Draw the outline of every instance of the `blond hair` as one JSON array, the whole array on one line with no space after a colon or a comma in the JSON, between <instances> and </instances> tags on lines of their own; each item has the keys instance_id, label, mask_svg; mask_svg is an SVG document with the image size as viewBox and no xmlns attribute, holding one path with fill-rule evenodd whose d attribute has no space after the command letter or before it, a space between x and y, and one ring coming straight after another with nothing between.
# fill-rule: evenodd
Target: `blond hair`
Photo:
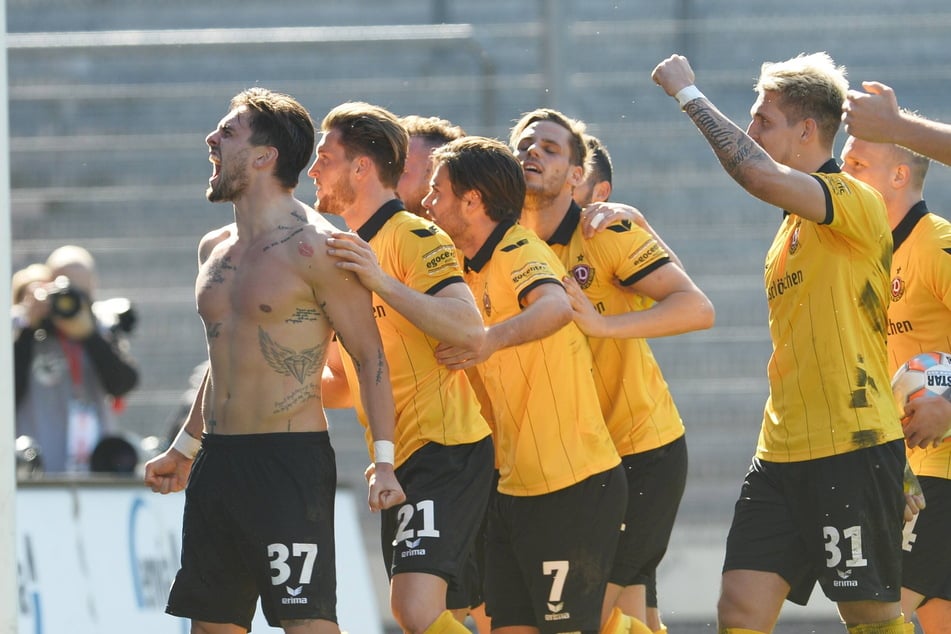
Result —
<instances>
[{"instance_id":1,"label":"blond hair","mask_svg":"<svg viewBox=\"0 0 951 634\"><path fill-rule=\"evenodd\" d=\"M824 51L810 54L801 54L783 62L767 62L762 64L760 76L755 86L756 92L761 95L766 92L776 93L780 97L779 108L785 115L789 123L797 123L808 118L815 120L822 140L830 149L841 123L842 105L849 87L844 66L837 66L831 57Z\"/></svg>"}]
</instances>

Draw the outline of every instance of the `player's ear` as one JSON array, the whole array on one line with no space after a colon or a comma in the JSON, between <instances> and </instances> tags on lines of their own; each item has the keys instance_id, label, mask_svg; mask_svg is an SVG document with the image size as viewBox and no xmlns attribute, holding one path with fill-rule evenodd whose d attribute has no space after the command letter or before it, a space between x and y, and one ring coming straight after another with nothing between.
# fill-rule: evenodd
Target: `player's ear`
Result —
<instances>
[{"instance_id":1,"label":"player's ear","mask_svg":"<svg viewBox=\"0 0 951 634\"><path fill-rule=\"evenodd\" d=\"M807 142L818 134L818 127L815 119L806 117L801 123L802 128L801 131L801 137L800 139L803 144Z\"/></svg>"},{"instance_id":2,"label":"player's ear","mask_svg":"<svg viewBox=\"0 0 951 634\"><path fill-rule=\"evenodd\" d=\"M584 167L580 165L569 165L567 177L567 182L572 188L580 186L584 180Z\"/></svg>"},{"instance_id":3,"label":"player's ear","mask_svg":"<svg viewBox=\"0 0 951 634\"><path fill-rule=\"evenodd\" d=\"M471 208L473 207L477 207L482 205L482 197L481 192L475 189L471 189L463 194L462 199L466 206Z\"/></svg>"},{"instance_id":4,"label":"player's ear","mask_svg":"<svg viewBox=\"0 0 951 634\"><path fill-rule=\"evenodd\" d=\"M368 174L373 162L366 156L357 156L353 163L354 174L358 176L364 176Z\"/></svg>"},{"instance_id":5,"label":"player's ear","mask_svg":"<svg viewBox=\"0 0 951 634\"><path fill-rule=\"evenodd\" d=\"M592 193L592 202L607 202L609 199L612 192L612 186L610 182L606 181L599 181L594 186Z\"/></svg>"},{"instance_id":6,"label":"player's ear","mask_svg":"<svg viewBox=\"0 0 951 634\"><path fill-rule=\"evenodd\" d=\"M256 167L263 167L276 161L279 154L277 148L270 146L261 146L261 152L256 159L254 163Z\"/></svg>"},{"instance_id":7,"label":"player's ear","mask_svg":"<svg viewBox=\"0 0 951 634\"><path fill-rule=\"evenodd\" d=\"M911 172L908 165L903 163L900 163L894 168L892 176L892 184L896 189L900 189L906 186L910 181Z\"/></svg>"}]
</instances>

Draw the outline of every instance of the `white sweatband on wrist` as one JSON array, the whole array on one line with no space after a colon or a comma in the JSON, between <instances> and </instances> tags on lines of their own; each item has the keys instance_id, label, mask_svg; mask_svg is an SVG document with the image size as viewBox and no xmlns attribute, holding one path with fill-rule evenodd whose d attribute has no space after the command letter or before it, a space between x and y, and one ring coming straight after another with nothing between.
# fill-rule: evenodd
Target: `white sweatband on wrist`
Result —
<instances>
[{"instance_id":1,"label":"white sweatband on wrist","mask_svg":"<svg viewBox=\"0 0 951 634\"><path fill-rule=\"evenodd\" d=\"M675 98L682 110L684 109L688 103L696 99L704 97L703 93L694 85L692 84L683 88L675 94Z\"/></svg>"},{"instance_id":2,"label":"white sweatband on wrist","mask_svg":"<svg viewBox=\"0 0 951 634\"><path fill-rule=\"evenodd\" d=\"M172 445L173 448L181 453L189 459L194 459L202 445L202 441L188 434L183 427L177 435Z\"/></svg>"},{"instance_id":3,"label":"white sweatband on wrist","mask_svg":"<svg viewBox=\"0 0 951 634\"><path fill-rule=\"evenodd\" d=\"M373 441L374 457L374 463L383 463L394 464L395 452L394 443L391 441L383 440Z\"/></svg>"}]
</instances>

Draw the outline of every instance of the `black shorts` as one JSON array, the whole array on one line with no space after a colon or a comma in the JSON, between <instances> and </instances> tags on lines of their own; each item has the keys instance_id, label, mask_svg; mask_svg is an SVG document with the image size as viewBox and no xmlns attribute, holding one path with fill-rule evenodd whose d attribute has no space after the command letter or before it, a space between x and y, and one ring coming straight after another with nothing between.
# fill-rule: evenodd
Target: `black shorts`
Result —
<instances>
[{"instance_id":1,"label":"black shorts","mask_svg":"<svg viewBox=\"0 0 951 634\"><path fill-rule=\"evenodd\" d=\"M903 586L928 598L951 600L951 548L948 543L951 538L951 480L936 477L920 476L919 480L925 497L926 508L917 514L913 520L905 525L903 535Z\"/></svg>"},{"instance_id":2,"label":"black shorts","mask_svg":"<svg viewBox=\"0 0 951 634\"><path fill-rule=\"evenodd\" d=\"M609 581L620 586L649 585L658 565L666 552L674 523L686 483L687 469L687 450L685 436L680 437L668 444L652 450L622 457L628 488L627 508L615 558ZM654 600L656 608L656 591Z\"/></svg>"},{"instance_id":3,"label":"black shorts","mask_svg":"<svg viewBox=\"0 0 951 634\"><path fill-rule=\"evenodd\" d=\"M412 454L395 472L406 495L405 503L381 512L381 547L389 575L410 572L419 572L441 576L449 585L448 597L456 604L452 608L470 607L481 599L478 587L467 587L464 573L483 520L492 484L494 452L491 436L477 442L452 446L429 442Z\"/></svg>"},{"instance_id":4,"label":"black shorts","mask_svg":"<svg viewBox=\"0 0 951 634\"><path fill-rule=\"evenodd\" d=\"M447 592L446 605L448 609L453 610L476 607L484 603L485 567L485 544L487 521L487 511L483 517L467 561L461 574L459 583L450 584ZM493 468L493 476L490 490L489 499L495 494L499 480L499 472Z\"/></svg>"},{"instance_id":5,"label":"black shorts","mask_svg":"<svg viewBox=\"0 0 951 634\"><path fill-rule=\"evenodd\" d=\"M522 625L537 627L542 634L566 632L595 632L599 630L602 605L609 571L614 555L627 498L623 468L619 465L564 489L538 496L513 496L495 492L490 500L486 542L486 611L491 615L493 628Z\"/></svg>"},{"instance_id":6,"label":"black shorts","mask_svg":"<svg viewBox=\"0 0 951 634\"><path fill-rule=\"evenodd\" d=\"M327 432L238 435L203 435L202 448L193 465L185 494L182 542L182 566L173 582L166 610L169 614L212 623L231 623L249 630L259 596L268 624L279 628L281 620L322 619L336 622L336 589L334 527L334 504L336 484L335 456Z\"/></svg>"},{"instance_id":7,"label":"black shorts","mask_svg":"<svg viewBox=\"0 0 951 634\"><path fill-rule=\"evenodd\" d=\"M657 588L656 583L656 571L650 575L645 584L646 588L645 604L647 608L652 608L657 609L658 607Z\"/></svg>"},{"instance_id":8,"label":"black shorts","mask_svg":"<svg viewBox=\"0 0 951 634\"><path fill-rule=\"evenodd\" d=\"M767 462L755 458L744 482L727 541L724 571L739 569L776 572L791 586L787 599L805 606L817 579L828 598L835 602L868 600L894 602L900 598L901 558L900 543L904 504L902 478L905 459L903 441L897 440L885 444L820 459L788 463Z\"/></svg>"}]
</instances>

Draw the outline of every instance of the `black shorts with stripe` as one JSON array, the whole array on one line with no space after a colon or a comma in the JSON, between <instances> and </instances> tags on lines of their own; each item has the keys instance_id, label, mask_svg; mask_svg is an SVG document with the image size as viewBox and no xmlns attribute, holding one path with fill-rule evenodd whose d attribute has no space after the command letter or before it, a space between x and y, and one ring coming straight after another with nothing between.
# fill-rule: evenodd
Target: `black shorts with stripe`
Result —
<instances>
[{"instance_id":1,"label":"black shorts with stripe","mask_svg":"<svg viewBox=\"0 0 951 634\"><path fill-rule=\"evenodd\" d=\"M828 598L835 602L870 600L891 602L900 600L901 558L900 544L904 504L902 478L905 461L903 441L896 441L825 458L789 463L769 462L755 458L743 484L727 541L724 571L743 569L779 573L791 587L787 599L805 606L817 580Z\"/></svg>"},{"instance_id":2,"label":"black shorts with stripe","mask_svg":"<svg viewBox=\"0 0 951 634\"><path fill-rule=\"evenodd\" d=\"M278 628L281 620L322 619L336 622L336 583L334 525L336 478L335 456L327 432L236 435L205 435L186 487L182 544L182 566L173 582L166 610L169 614L212 623L232 623L249 630L259 595L268 624Z\"/></svg>"},{"instance_id":3,"label":"black shorts with stripe","mask_svg":"<svg viewBox=\"0 0 951 634\"><path fill-rule=\"evenodd\" d=\"M381 515L381 547L389 576L405 572L420 572L440 576L449 583L448 593L454 608L470 607L481 601L481 591L466 575L466 567L482 524L493 480L494 452L491 435L474 443L450 446L429 442L414 453L395 471L407 500L399 506L383 511Z\"/></svg>"},{"instance_id":4,"label":"black shorts with stripe","mask_svg":"<svg viewBox=\"0 0 951 634\"><path fill-rule=\"evenodd\" d=\"M928 598L939 598L951 601L951 548L948 543L951 538L951 480L943 478L920 476L919 480L925 497L926 507L904 526L902 543L903 551L903 586Z\"/></svg>"},{"instance_id":5,"label":"black shorts with stripe","mask_svg":"<svg viewBox=\"0 0 951 634\"><path fill-rule=\"evenodd\" d=\"M674 523L685 488L687 472L687 451L685 435L656 449L621 457L628 484L628 500L624 523L609 581L620 586L644 585L653 590L656 569L666 552ZM652 593L656 608L656 589Z\"/></svg>"},{"instance_id":6,"label":"black shorts with stripe","mask_svg":"<svg viewBox=\"0 0 951 634\"><path fill-rule=\"evenodd\" d=\"M627 499L626 480L621 464L566 488L542 495L530 496L513 496L495 492L490 500L486 540L486 612L491 616L493 628L524 625L537 627L542 634L565 632L597 632L608 575L614 556Z\"/></svg>"}]
</instances>

